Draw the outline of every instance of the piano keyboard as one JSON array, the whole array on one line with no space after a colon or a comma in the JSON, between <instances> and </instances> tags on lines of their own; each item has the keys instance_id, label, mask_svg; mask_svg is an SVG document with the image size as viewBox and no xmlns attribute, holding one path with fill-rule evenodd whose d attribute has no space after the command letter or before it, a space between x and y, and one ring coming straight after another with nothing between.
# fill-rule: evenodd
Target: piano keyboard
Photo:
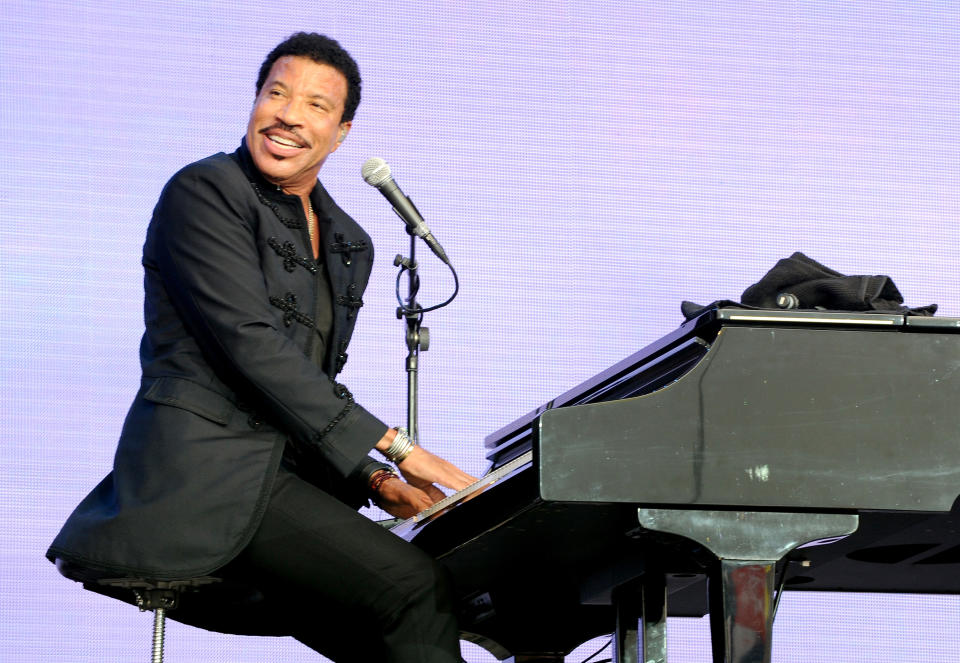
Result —
<instances>
[{"instance_id":1,"label":"piano keyboard","mask_svg":"<svg viewBox=\"0 0 960 663\"><path fill-rule=\"evenodd\" d=\"M415 524L429 519L435 515L494 484L514 471L531 463L534 451L530 450L487 474L471 485L457 492L450 495L412 517L398 524L395 529L400 530L407 529Z\"/></svg>"}]
</instances>

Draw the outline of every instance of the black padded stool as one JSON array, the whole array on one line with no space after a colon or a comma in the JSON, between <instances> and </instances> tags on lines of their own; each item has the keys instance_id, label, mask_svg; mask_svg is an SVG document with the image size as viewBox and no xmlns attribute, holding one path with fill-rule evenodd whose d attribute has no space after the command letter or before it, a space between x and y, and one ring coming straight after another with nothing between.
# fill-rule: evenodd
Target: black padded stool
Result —
<instances>
[{"instance_id":1,"label":"black padded stool","mask_svg":"<svg viewBox=\"0 0 960 663\"><path fill-rule=\"evenodd\" d=\"M176 608L179 603L182 592L195 590L203 586L221 582L220 578L209 576L167 581L133 577L117 578L108 578L98 577L88 569L68 561L58 558L55 562L59 572L67 578L83 583L85 587L97 591L92 585L104 588L108 595L116 596L116 590L130 590L133 594L133 603L142 611L154 611L151 663L162 663L163 659L166 613Z\"/></svg>"},{"instance_id":2,"label":"black padded stool","mask_svg":"<svg viewBox=\"0 0 960 663\"><path fill-rule=\"evenodd\" d=\"M207 576L182 580L164 581L135 578L115 578L98 580L99 584L108 587L131 589L134 594L137 607L142 611L154 611L151 663L163 663L166 611L177 608L182 590L196 589L204 585L220 582L219 578Z\"/></svg>"}]
</instances>

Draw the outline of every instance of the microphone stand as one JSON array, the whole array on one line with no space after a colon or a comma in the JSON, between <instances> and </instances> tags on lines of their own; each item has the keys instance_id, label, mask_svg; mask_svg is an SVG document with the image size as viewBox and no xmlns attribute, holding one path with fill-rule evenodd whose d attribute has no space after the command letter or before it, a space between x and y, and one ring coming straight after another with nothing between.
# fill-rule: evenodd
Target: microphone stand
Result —
<instances>
[{"instance_id":1,"label":"microphone stand","mask_svg":"<svg viewBox=\"0 0 960 663\"><path fill-rule=\"evenodd\" d=\"M406 319L406 333L405 340L408 352L405 364L407 375L407 429L409 437L414 443L418 443L418 386L419 352L429 350L429 329L422 326L423 310L416 301L419 285L418 266L415 259L417 238L408 226L406 230L410 238L410 255L408 259L398 254L394 260L394 265L408 270L408 296L404 298L403 305L398 307L396 314L398 319Z\"/></svg>"},{"instance_id":2,"label":"microphone stand","mask_svg":"<svg viewBox=\"0 0 960 663\"><path fill-rule=\"evenodd\" d=\"M429 328L421 326L424 313L442 308L450 304L459 292L459 279L455 269L435 240L430 247L450 270L454 280L454 292L442 303L424 308L415 300L420 286L417 263L415 258L417 236L410 224L406 224L406 231L410 238L410 255L408 259L398 254L394 260L394 266L400 267L396 283L398 306L396 313L398 319L406 319L406 345L409 351L406 360L407 384L407 430L411 441L417 444L419 439L418 422L418 388L419 352L429 350ZM400 295L400 281L405 269L408 273L408 295L403 299ZM403 218L395 208L395 212Z\"/></svg>"}]
</instances>

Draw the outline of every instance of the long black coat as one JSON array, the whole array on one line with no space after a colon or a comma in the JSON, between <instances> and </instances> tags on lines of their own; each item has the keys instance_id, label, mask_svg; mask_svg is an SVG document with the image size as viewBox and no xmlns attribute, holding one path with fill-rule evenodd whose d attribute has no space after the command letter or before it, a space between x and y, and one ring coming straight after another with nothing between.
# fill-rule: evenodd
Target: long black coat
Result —
<instances>
[{"instance_id":1,"label":"long black coat","mask_svg":"<svg viewBox=\"0 0 960 663\"><path fill-rule=\"evenodd\" d=\"M244 144L232 155L220 153L185 167L168 182L154 211L144 248L146 329L141 345L142 385L127 415L111 472L75 509L46 554L96 575L131 575L170 579L207 574L227 563L246 545L258 525L285 447L300 474L348 503L362 503L364 483L349 476L370 461L366 455L388 427L364 409L332 378L341 370L372 265L373 251L369 235L337 206L319 182L310 197L320 221L322 262L313 261L300 199L281 193L258 173ZM331 338L320 340L316 315L333 301ZM321 342L327 350L321 367L315 359Z\"/></svg>"}]
</instances>

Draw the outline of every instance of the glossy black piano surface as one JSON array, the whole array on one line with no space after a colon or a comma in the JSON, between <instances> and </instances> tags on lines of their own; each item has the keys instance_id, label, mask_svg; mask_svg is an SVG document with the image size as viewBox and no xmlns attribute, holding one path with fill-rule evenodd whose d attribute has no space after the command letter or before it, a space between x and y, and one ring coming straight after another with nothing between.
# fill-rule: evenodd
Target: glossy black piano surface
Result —
<instances>
[{"instance_id":1,"label":"glossy black piano surface","mask_svg":"<svg viewBox=\"0 0 960 663\"><path fill-rule=\"evenodd\" d=\"M638 507L860 515L858 531L836 543L795 549L776 565L786 589L855 591L960 593L960 521L950 512L960 492L960 320L887 315L721 309L710 312L486 438L492 473L505 473L482 492L431 518L405 522L396 531L442 560L453 574L460 599L462 629L499 655L565 653L589 638L612 631L614 592L653 570L666 574L670 615L704 615L708 609L705 578L717 560L703 546L677 536L645 530L638 525Z\"/></svg>"}]
</instances>

